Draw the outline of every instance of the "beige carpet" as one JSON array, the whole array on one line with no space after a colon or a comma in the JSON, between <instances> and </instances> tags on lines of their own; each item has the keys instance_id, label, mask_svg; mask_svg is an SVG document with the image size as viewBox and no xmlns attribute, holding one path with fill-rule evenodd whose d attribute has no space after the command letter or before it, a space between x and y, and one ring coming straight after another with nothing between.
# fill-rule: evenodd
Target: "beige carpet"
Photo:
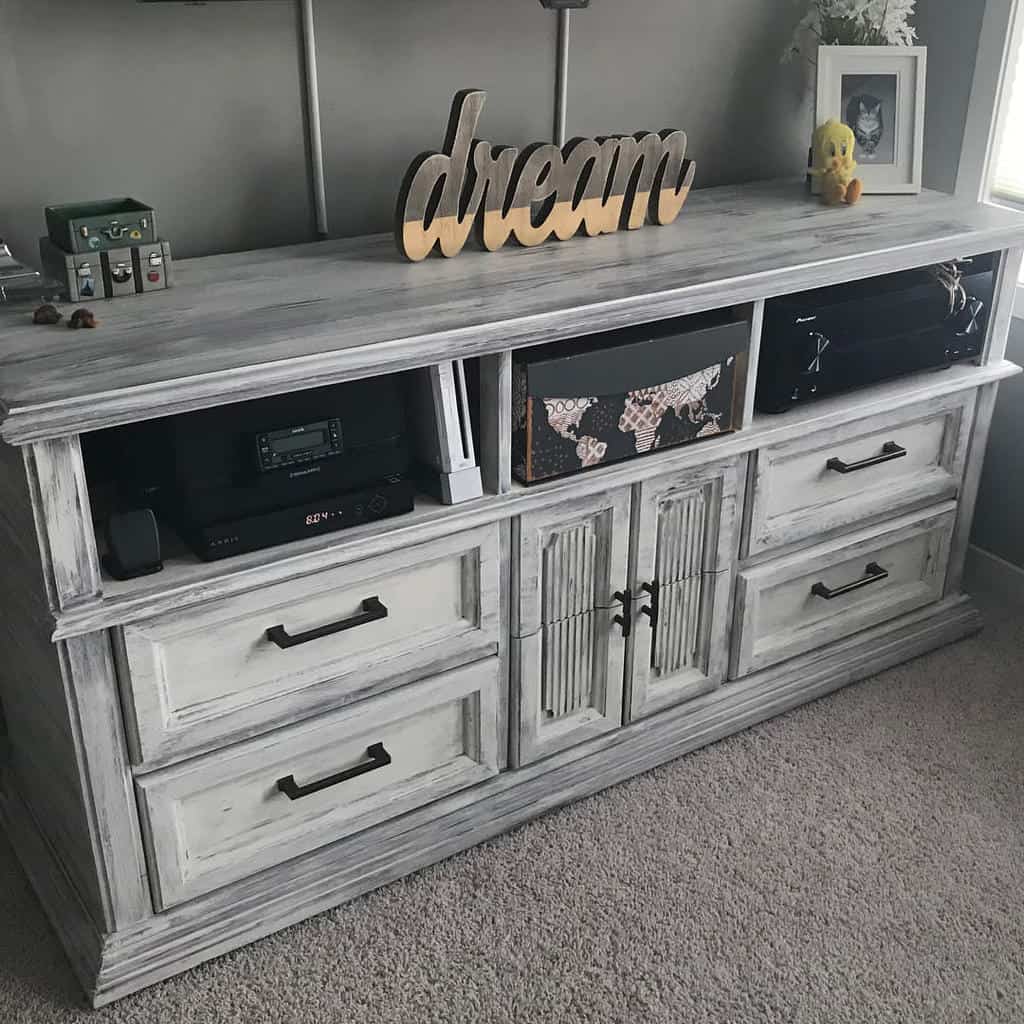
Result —
<instances>
[{"instance_id":1,"label":"beige carpet","mask_svg":"<svg viewBox=\"0 0 1024 1024\"><path fill-rule=\"evenodd\" d=\"M1012 608L989 601L990 626L984 635L892 671L529 825L488 845L94 1014L82 1009L68 968L2 838L0 842L0 1023L68 1022L357 1024L451 1022L820 1022L836 1024L1024 1021L1024 625Z\"/></svg>"}]
</instances>

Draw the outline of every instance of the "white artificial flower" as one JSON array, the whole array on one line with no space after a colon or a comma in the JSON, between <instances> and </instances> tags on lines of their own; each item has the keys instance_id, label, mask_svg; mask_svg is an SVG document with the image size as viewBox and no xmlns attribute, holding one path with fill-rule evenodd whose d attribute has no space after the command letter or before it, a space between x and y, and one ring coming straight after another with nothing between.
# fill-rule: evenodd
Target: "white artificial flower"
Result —
<instances>
[{"instance_id":1,"label":"white artificial flower","mask_svg":"<svg viewBox=\"0 0 1024 1024\"><path fill-rule=\"evenodd\" d=\"M797 26L791 43L783 57L784 62L799 54L815 50L819 44L854 44L908 46L916 41L916 32L910 22L915 13L916 0L811 0L810 7Z\"/></svg>"}]
</instances>

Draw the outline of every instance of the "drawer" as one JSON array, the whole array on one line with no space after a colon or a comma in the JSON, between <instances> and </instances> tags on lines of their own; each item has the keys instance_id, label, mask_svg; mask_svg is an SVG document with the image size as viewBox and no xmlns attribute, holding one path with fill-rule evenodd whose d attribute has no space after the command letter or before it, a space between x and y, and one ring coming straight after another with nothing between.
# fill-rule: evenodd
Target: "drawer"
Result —
<instances>
[{"instance_id":1,"label":"drawer","mask_svg":"<svg viewBox=\"0 0 1024 1024\"><path fill-rule=\"evenodd\" d=\"M828 431L811 433L807 438L762 449L758 454L746 554L754 555L853 525L873 516L888 515L955 497L960 484L975 399L974 391L907 408Z\"/></svg>"},{"instance_id":2,"label":"drawer","mask_svg":"<svg viewBox=\"0 0 1024 1024\"><path fill-rule=\"evenodd\" d=\"M303 854L497 774L497 715L498 659L491 658L306 722L136 779L157 909L164 909Z\"/></svg>"},{"instance_id":3,"label":"drawer","mask_svg":"<svg viewBox=\"0 0 1024 1024\"><path fill-rule=\"evenodd\" d=\"M119 659L133 759L138 763L156 765L230 742L497 652L499 624L499 547L497 526L493 525L422 545L125 626L119 647Z\"/></svg>"},{"instance_id":4,"label":"drawer","mask_svg":"<svg viewBox=\"0 0 1024 1024\"><path fill-rule=\"evenodd\" d=\"M952 501L923 513L916 513L840 540L740 571L737 592L737 644L734 650L731 677L736 678L809 651L937 600L942 596L956 507Z\"/></svg>"}]
</instances>

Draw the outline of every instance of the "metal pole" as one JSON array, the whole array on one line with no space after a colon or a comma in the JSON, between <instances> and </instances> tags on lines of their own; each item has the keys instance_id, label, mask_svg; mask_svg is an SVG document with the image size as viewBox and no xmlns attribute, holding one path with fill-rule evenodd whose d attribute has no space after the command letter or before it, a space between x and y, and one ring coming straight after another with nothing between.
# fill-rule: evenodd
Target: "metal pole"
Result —
<instances>
[{"instance_id":1,"label":"metal pole","mask_svg":"<svg viewBox=\"0 0 1024 1024\"><path fill-rule=\"evenodd\" d=\"M558 9L557 14L557 55L554 124L554 142L560 147L565 145L569 47L570 9Z\"/></svg>"},{"instance_id":2,"label":"metal pole","mask_svg":"<svg viewBox=\"0 0 1024 1024\"><path fill-rule=\"evenodd\" d=\"M323 144L321 124L313 0L300 0L301 4L306 90L308 141L310 153L312 185L317 234L321 239L328 238L327 206Z\"/></svg>"}]
</instances>

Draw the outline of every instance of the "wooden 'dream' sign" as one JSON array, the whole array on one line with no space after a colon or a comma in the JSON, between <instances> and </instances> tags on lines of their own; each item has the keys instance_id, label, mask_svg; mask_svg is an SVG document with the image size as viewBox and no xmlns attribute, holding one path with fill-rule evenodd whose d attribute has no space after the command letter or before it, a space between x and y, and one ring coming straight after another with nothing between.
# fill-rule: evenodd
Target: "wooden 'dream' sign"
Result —
<instances>
[{"instance_id":1,"label":"wooden 'dream' sign","mask_svg":"<svg viewBox=\"0 0 1024 1024\"><path fill-rule=\"evenodd\" d=\"M463 249L473 229L480 245L491 252L500 249L512 237L523 246L538 246L552 236L564 241L582 232L591 237L653 223L666 226L678 217L694 180L695 164L685 158L687 136L681 130L593 139L574 138L561 149L552 144L536 143L525 148L497 147L474 137L487 94L479 90L464 90L454 97L443 152L420 154L406 172L396 210L396 241L401 252L409 261L422 261L437 247L444 256L453 257Z\"/></svg>"}]
</instances>

